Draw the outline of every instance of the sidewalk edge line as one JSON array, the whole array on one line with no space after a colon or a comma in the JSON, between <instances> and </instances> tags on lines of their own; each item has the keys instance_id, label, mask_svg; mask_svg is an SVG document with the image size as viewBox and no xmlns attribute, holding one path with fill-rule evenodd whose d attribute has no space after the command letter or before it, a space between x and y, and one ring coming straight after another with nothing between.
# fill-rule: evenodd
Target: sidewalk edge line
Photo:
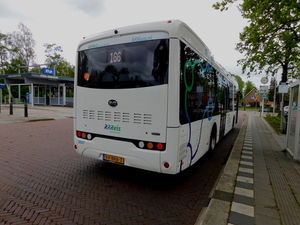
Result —
<instances>
[{"instance_id":1,"label":"sidewalk edge line","mask_svg":"<svg viewBox=\"0 0 300 225\"><path fill-rule=\"evenodd\" d=\"M233 194L234 192L236 179L238 172L239 164L242 150L243 146L243 142L245 137L248 123L248 114L244 120L241 127L240 131L236 140L227 162L221 174L222 174L216 182L215 188L212 192L218 191L222 191ZM221 200L212 198L208 206L202 209L194 225L216 225L214 224L223 225L228 225L229 216L232 202L228 202Z\"/></svg>"}]
</instances>

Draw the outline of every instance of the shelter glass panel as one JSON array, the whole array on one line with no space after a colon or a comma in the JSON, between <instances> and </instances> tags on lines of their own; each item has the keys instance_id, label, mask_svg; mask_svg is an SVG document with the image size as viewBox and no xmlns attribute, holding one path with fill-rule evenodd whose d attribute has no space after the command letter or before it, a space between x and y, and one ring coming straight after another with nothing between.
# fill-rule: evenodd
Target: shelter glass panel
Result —
<instances>
[{"instance_id":1,"label":"shelter glass panel","mask_svg":"<svg viewBox=\"0 0 300 225\"><path fill-rule=\"evenodd\" d=\"M298 105L299 85L296 86L292 88L291 97L291 104L290 114L287 116L291 117L289 118L290 122L289 133L288 138L287 147L290 151L294 152L295 148L295 143L296 135L295 137L296 131L297 113L298 107L297 107ZM297 158L299 156L293 156Z\"/></svg>"}]
</instances>

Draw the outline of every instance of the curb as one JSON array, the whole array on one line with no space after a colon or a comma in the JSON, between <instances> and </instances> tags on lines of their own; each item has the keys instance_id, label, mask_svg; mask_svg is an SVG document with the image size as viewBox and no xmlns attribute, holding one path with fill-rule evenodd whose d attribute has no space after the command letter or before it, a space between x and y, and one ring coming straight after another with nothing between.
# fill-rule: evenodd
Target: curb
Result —
<instances>
[{"instance_id":1,"label":"curb","mask_svg":"<svg viewBox=\"0 0 300 225\"><path fill-rule=\"evenodd\" d=\"M243 145L246 133L248 121L248 116L246 116L245 120L244 120L240 131L228 160L221 174L220 178L216 181L216 185L215 189L211 192L210 196L212 196L209 203L208 207L202 209L194 225L227 225L228 223L231 206L233 198L238 171L239 166L240 162Z\"/></svg>"},{"instance_id":2,"label":"curb","mask_svg":"<svg viewBox=\"0 0 300 225\"><path fill-rule=\"evenodd\" d=\"M56 120L53 118L42 118L38 119L31 119L24 121L27 122L32 122L45 121Z\"/></svg>"}]
</instances>

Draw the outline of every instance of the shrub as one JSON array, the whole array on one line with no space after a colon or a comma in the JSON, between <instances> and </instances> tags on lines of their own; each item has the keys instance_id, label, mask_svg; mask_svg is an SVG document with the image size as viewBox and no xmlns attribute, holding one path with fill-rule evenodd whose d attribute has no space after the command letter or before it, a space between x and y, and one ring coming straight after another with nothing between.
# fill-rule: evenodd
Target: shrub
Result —
<instances>
[{"instance_id":1,"label":"shrub","mask_svg":"<svg viewBox=\"0 0 300 225\"><path fill-rule=\"evenodd\" d=\"M276 132L279 134L281 133L280 129L280 125L281 117L279 116L274 116L267 114L265 118L264 116L265 119L275 131Z\"/></svg>"}]
</instances>

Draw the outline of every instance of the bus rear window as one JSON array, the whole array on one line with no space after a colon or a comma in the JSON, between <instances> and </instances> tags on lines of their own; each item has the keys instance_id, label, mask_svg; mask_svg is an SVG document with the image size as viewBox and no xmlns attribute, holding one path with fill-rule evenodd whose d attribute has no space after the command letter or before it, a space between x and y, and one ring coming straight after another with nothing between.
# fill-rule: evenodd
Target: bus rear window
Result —
<instances>
[{"instance_id":1,"label":"bus rear window","mask_svg":"<svg viewBox=\"0 0 300 225\"><path fill-rule=\"evenodd\" d=\"M113 89L136 88L159 85L163 84L167 84L168 80L169 48L169 39L162 39L160 40L156 40L136 42L128 43L85 50L79 52L78 63L78 86L90 88L109 89Z\"/></svg>"}]
</instances>

